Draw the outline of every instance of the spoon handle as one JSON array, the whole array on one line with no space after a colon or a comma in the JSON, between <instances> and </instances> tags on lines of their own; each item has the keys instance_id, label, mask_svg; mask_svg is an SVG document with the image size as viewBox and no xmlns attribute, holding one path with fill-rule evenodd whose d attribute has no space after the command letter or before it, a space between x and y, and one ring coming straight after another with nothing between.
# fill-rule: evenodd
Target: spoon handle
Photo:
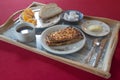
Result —
<instances>
[{"instance_id":1,"label":"spoon handle","mask_svg":"<svg viewBox=\"0 0 120 80\"><path fill-rule=\"evenodd\" d=\"M85 56L84 62L87 63L89 62L95 50L95 46L93 46L86 57Z\"/></svg>"},{"instance_id":2,"label":"spoon handle","mask_svg":"<svg viewBox=\"0 0 120 80\"><path fill-rule=\"evenodd\" d=\"M87 56L85 57L84 62L87 63L89 62L92 56L95 51L95 49L97 45L96 43L98 42L98 39L94 39L93 41L93 45L90 51L89 51Z\"/></svg>"},{"instance_id":3,"label":"spoon handle","mask_svg":"<svg viewBox=\"0 0 120 80\"><path fill-rule=\"evenodd\" d=\"M106 38L102 40L101 43L100 48L97 54L95 61L93 63L93 67L96 67L97 66L101 56L104 48L107 41L107 38Z\"/></svg>"},{"instance_id":4,"label":"spoon handle","mask_svg":"<svg viewBox=\"0 0 120 80\"><path fill-rule=\"evenodd\" d=\"M101 56L102 50L101 48L97 54L95 61L93 63L93 67L96 67L98 63Z\"/></svg>"}]
</instances>

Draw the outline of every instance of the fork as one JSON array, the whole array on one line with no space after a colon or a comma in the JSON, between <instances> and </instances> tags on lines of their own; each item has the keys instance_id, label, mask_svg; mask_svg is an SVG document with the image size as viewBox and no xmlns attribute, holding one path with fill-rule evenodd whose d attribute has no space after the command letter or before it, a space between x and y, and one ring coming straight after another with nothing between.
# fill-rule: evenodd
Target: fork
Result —
<instances>
[{"instance_id":1,"label":"fork","mask_svg":"<svg viewBox=\"0 0 120 80\"><path fill-rule=\"evenodd\" d=\"M100 45L100 41L99 43L98 39L94 39L92 48L91 49L88 53L89 54L85 57L84 62L87 63L89 62L94 52L95 52L96 46L99 46Z\"/></svg>"}]
</instances>

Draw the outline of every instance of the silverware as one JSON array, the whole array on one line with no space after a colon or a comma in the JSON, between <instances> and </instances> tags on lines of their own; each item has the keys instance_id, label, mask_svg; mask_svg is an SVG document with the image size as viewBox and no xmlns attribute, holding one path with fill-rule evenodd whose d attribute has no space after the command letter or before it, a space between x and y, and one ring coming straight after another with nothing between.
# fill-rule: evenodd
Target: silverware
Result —
<instances>
[{"instance_id":1,"label":"silverware","mask_svg":"<svg viewBox=\"0 0 120 80\"><path fill-rule=\"evenodd\" d=\"M41 35L37 35L35 36L36 38L36 48L38 49L42 49L41 40Z\"/></svg>"},{"instance_id":2,"label":"silverware","mask_svg":"<svg viewBox=\"0 0 120 80\"><path fill-rule=\"evenodd\" d=\"M104 48L107 41L107 38L103 39L102 38L101 44L99 48L99 50L96 57L95 61L93 63L93 67L96 67L97 66L99 61L102 54L103 48Z\"/></svg>"},{"instance_id":3,"label":"silverware","mask_svg":"<svg viewBox=\"0 0 120 80\"><path fill-rule=\"evenodd\" d=\"M93 45L90 51L89 51L87 56L85 57L84 62L87 63L89 62L94 52L95 52L96 46L99 46L100 43L99 43L98 39L96 39L93 41Z\"/></svg>"}]
</instances>

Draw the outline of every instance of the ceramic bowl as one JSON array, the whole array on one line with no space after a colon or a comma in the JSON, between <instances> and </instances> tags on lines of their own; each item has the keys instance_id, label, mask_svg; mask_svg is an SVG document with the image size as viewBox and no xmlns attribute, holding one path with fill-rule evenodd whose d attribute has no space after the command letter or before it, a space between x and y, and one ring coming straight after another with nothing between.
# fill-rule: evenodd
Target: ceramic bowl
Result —
<instances>
[{"instance_id":1,"label":"ceramic bowl","mask_svg":"<svg viewBox=\"0 0 120 80\"><path fill-rule=\"evenodd\" d=\"M21 42L30 42L34 40L35 38L35 30L34 25L33 25L30 23L24 22L20 22L22 23L17 23L19 24L15 25L15 35L17 40Z\"/></svg>"},{"instance_id":2,"label":"ceramic bowl","mask_svg":"<svg viewBox=\"0 0 120 80\"><path fill-rule=\"evenodd\" d=\"M61 16L61 17L64 21L71 22L78 22L83 19L84 16L83 13L79 12L81 11L73 10L66 10L68 11L64 11Z\"/></svg>"}]
</instances>

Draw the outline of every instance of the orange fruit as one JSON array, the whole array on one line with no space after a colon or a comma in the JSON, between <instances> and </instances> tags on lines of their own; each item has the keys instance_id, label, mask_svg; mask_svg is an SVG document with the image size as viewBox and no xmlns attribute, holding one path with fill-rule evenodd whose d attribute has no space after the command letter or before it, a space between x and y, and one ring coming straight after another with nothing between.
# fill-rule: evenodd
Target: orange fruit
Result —
<instances>
[{"instance_id":1,"label":"orange fruit","mask_svg":"<svg viewBox=\"0 0 120 80\"><path fill-rule=\"evenodd\" d=\"M33 20L32 22L35 26L37 24L37 20Z\"/></svg>"},{"instance_id":2,"label":"orange fruit","mask_svg":"<svg viewBox=\"0 0 120 80\"><path fill-rule=\"evenodd\" d=\"M24 10L21 15L23 20L27 22L31 23L35 25L37 24L37 22L34 18L34 13L31 8L28 8L24 9Z\"/></svg>"},{"instance_id":3,"label":"orange fruit","mask_svg":"<svg viewBox=\"0 0 120 80\"><path fill-rule=\"evenodd\" d=\"M31 18L33 17L29 15L28 15L24 12L22 12L22 18L25 22L26 21Z\"/></svg>"},{"instance_id":4,"label":"orange fruit","mask_svg":"<svg viewBox=\"0 0 120 80\"><path fill-rule=\"evenodd\" d=\"M30 19L32 18L29 19L25 22L29 22L35 25L37 24L37 21L34 19Z\"/></svg>"},{"instance_id":5,"label":"orange fruit","mask_svg":"<svg viewBox=\"0 0 120 80\"><path fill-rule=\"evenodd\" d=\"M33 17L34 15L34 11L33 13L32 9L28 8L24 10L24 12Z\"/></svg>"}]
</instances>

